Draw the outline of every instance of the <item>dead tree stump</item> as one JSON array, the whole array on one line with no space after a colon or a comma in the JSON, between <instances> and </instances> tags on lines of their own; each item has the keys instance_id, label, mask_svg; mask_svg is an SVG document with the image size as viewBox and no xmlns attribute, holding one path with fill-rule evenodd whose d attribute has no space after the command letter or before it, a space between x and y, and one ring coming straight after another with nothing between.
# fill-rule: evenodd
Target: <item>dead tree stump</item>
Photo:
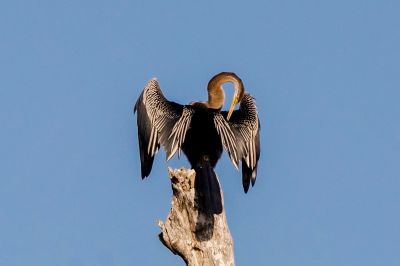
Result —
<instances>
[{"instance_id":1,"label":"dead tree stump","mask_svg":"<svg viewBox=\"0 0 400 266\"><path fill-rule=\"evenodd\" d=\"M181 256L188 266L234 266L233 240L230 234L226 219L225 210L220 214L209 214L198 211L195 195L194 183L196 174L194 170L182 168L173 170L169 167L169 173L173 191L172 206L165 222L159 221L159 225L162 231L159 236L162 243L175 254Z\"/></svg>"}]
</instances>

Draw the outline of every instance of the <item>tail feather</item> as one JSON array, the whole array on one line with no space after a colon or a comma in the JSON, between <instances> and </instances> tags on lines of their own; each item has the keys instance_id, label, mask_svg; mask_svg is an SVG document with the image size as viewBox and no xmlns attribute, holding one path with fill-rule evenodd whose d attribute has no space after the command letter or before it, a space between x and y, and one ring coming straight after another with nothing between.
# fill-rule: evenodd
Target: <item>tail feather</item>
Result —
<instances>
[{"instance_id":1,"label":"tail feather","mask_svg":"<svg viewBox=\"0 0 400 266\"><path fill-rule=\"evenodd\" d=\"M199 209L204 212L210 214L218 214L222 213L222 200L219 182L213 168L208 161L207 161L200 166L195 167L196 175L195 184L196 196Z\"/></svg>"}]
</instances>

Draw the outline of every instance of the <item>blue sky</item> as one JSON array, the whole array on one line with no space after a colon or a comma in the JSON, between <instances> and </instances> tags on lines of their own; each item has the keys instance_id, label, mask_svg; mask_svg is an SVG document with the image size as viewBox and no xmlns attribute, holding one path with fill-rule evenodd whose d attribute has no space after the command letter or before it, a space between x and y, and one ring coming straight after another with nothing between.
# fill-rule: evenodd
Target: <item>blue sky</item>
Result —
<instances>
[{"instance_id":1,"label":"blue sky","mask_svg":"<svg viewBox=\"0 0 400 266\"><path fill-rule=\"evenodd\" d=\"M171 191L166 172L167 166L189 166L185 159L165 162L163 152L158 154L150 178L140 181L136 126L132 107L145 83L153 76L157 76L166 96L180 103L206 99L206 84L213 75L221 71L232 71L241 76L249 92L256 97L262 126L262 152L257 183L246 196L242 191L241 177L224 155L216 169L224 189L227 215L234 242L237 265L317 266L376 265L394 266L400 264L400 106L400 3L395 1L128 1L2 1L0 5L0 149L0 264L9 266L26 265L182 265L181 259L171 254L158 240L156 221L165 218L169 210Z\"/></svg>"}]
</instances>

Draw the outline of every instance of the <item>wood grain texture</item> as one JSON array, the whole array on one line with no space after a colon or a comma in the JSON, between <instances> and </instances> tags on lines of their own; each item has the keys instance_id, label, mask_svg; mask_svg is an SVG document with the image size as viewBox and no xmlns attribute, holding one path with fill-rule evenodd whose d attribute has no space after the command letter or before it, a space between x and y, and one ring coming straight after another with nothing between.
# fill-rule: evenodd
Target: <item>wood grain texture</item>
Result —
<instances>
[{"instance_id":1,"label":"wood grain texture","mask_svg":"<svg viewBox=\"0 0 400 266\"><path fill-rule=\"evenodd\" d=\"M233 266L234 262L233 241L228 226L224 209L221 214L208 214L200 212L197 207L194 184L196 174L194 170L182 168L173 170L169 168L169 174L171 181L173 193L171 209L165 222L159 221L159 225L162 232L158 235L162 243L175 254L181 256L188 266Z\"/></svg>"}]
</instances>

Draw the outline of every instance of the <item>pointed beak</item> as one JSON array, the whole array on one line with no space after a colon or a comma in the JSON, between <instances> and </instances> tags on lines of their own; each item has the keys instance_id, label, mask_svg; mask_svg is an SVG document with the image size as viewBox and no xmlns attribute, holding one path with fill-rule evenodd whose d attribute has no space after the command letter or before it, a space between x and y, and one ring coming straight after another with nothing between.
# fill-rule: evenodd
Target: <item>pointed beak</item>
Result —
<instances>
[{"instance_id":1,"label":"pointed beak","mask_svg":"<svg viewBox=\"0 0 400 266\"><path fill-rule=\"evenodd\" d=\"M233 112L235 107L239 100L239 95L237 94L235 94L232 101L227 117L227 120L228 122Z\"/></svg>"}]
</instances>

